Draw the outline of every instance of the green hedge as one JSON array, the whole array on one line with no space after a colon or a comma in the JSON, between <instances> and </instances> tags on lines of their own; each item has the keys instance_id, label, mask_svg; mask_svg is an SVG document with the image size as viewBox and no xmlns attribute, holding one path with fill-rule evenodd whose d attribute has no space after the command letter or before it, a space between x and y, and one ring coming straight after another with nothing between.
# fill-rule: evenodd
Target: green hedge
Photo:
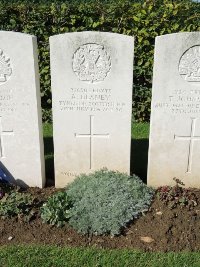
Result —
<instances>
[{"instance_id":1,"label":"green hedge","mask_svg":"<svg viewBox=\"0 0 200 267\"><path fill-rule=\"evenodd\" d=\"M69 1L38 1L34 0L30 1L10 1L0 0L0 30L7 30L18 31L35 35L38 37L39 55L39 63L41 79L41 88L43 115L44 122L51 120L51 102L50 79L49 52L49 45L48 40L49 36L61 33L79 31L84 31L89 30L114 32L129 35L135 35L135 52L134 75L134 83L133 112L135 120L140 121L149 121L151 91L154 42L156 36L175 32L186 31L196 31L200 30L200 4L187 0L178 1L162 0L131 1L123 0L86 0L79 1L75 0Z\"/></svg>"}]
</instances>

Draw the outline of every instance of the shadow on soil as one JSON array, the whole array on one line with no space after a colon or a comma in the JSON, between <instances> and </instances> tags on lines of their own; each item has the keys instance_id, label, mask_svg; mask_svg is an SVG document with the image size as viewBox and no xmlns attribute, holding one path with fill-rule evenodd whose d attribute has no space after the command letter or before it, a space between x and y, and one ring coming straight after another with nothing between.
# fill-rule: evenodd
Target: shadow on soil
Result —
<instances>
[{"instance_id":1,"label":"shadow on soil","mask_svg":"<svg viewBox=\"0 0 200 267\"><path fill-rule=\"evenodd\" d=\"M54 168L54 152L53 141L53 137L44 137L44 152L46 156L45 157L45 164L46 182L46 186L53 186L55 185Z\"/></svg>"},{"instance_id":2,"label":"shadow on soil","mask_svg":"<svg viewBox=\"0 0 200 267\"><path fill-rule=\"evenodd\" d=\"M147 170L148 156L148 152L149 140L147 139L132 139L131 142L131 174L135 174L141 178L144 183L147 183Z\"/></svg>"}]
</instances>

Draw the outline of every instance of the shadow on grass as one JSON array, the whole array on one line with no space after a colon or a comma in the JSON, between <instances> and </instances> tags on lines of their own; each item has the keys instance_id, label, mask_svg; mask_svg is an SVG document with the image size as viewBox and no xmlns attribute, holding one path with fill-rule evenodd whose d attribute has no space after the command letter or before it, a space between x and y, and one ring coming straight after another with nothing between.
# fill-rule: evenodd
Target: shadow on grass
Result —
<instances>
[{"instance_id":1,"label":"shadow on grass","mask_svg":"<svg viewBox=\"0 0 200 267\"><path fill-rule=\"evenodd\" d=\"M135 174L141 178L144 183L147 183L147 170L148 156L148 152L149 140L147 139L132 139L131 142L131 174Z\"/></svg>"},{"instance_id":2,"label":"shadow on grass","mask_svg":"<svg viewBox=\"0 0 200 267\"><path fill-rule=\"evenodd\" d=\"M54 152L53 141L53 137L44 137L44 144L45 162L45 166L46 182L46 186L53 186L55 185L54 168Z\"/></svg>"}]
</instances>

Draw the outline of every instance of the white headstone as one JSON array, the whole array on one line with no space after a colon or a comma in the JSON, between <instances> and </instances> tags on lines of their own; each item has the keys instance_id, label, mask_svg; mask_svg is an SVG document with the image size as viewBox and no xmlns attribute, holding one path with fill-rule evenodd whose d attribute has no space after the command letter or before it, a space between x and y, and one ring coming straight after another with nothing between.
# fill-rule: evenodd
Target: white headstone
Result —
<instances>
[{"instance_id":1,"label":"white headstone","mask_svg":"<svg viewBox=\"0 0 200 267\"><path fill-rule=\"evenodd\" d=\"M26 186L34 186L43 187L45 182L44 167L44 157L42 131L39 78L37 56L37 44L36 37L29 35L20 33L0 31L0 156L1 168L9 175L1 178L9 179L12 182L16 181L19 185Z\"/></svg>"},{"instance_id":2,"label":"white headstone","mask_svg":"<svg viewBox=\"0 0 200 267\"><path fill-rule=\"evenodd\" d=\"M179 33L156 37L153 86L152 106L149 147L148 180L148 184L155 187L165 185L174 185L173 177L180 179L187 187L200 187L200 31L193 33Z\"/></svg>"},{"instance_id":3,"label":"white headstone","mask_svg":"<svg viewBox=\"0 0 200 267\"><path fill-rule=\"evenodd\" d=\"M51 37L50 40L52 85L53 105L54 139L55 179L55 183L57 187L61 187L65 186L75 178L75 176L81 173L88 173L106 167L111 170L117 170L123 172L129 173L130 169L131 116L132 98L133 53L134 45L134 38L118 34L97 32L82 32L80 33L68 33Z\"/></svg>"}]
</instances>

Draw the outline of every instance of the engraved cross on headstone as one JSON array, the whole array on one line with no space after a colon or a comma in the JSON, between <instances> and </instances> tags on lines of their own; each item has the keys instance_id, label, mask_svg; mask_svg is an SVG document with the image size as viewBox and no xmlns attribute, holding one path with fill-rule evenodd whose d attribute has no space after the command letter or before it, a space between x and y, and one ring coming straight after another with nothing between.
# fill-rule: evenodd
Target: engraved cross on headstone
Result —
<instances>
[{"instance_id":1,"label":"engraved cross on headstone","mask_svg":"<svg viewBox=\"0 0 200 267\"><path fill-rule=\"evenodd\" d=\"M108 133L106 134L94 134L94 116L92 115L90 115L90 133L88 134L79 134L75 133L75 137L80 138L78 137L83 138L90 138L90 169L94 168L93 167L93 139L96 138L109 138L109 134Z\"/></svg>"},{"instance_id":2,"label":"engraved cross on headstone","mask_svg":"<svg viewBox=\"0 0 200 267\"><path fill-rule=\"evenodd\" d=\"M9 131L4 131L2 128L2 118L0 115L0 158L1 158L5 157L4 150L3 136L11 135L15 135L14 134L13 130Z\"/></svg>"},{"instance_id":3,"label":"engraved cross on headstone","mask_svg":"<svg viewBox=\"0 0 200 267\"><path fill-rule=\"evenodd\" d=\"M191 118L191 124L190 135L188 136L180 136L174 135L175 142L176 140L185 141L189 141L188 160L187 158L187 169L186 173L191 173L192 165L192 158L194 145L194 141L200 141L200 136L195 136L195 131L197 118Z\"/></svg>"}]
</instances>

